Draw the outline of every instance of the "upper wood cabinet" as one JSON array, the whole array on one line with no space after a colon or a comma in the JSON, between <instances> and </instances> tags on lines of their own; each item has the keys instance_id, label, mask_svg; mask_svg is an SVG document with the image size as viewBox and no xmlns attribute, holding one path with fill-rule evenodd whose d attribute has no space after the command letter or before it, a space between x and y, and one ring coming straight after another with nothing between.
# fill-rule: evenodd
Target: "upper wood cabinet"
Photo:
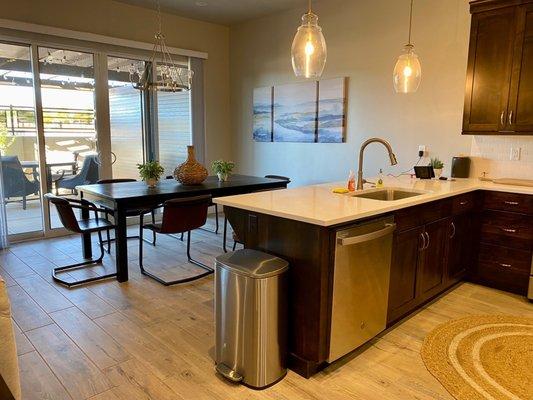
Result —
<instances>
[{"instance_id":1,"label":"upper wood cabinet","mask_svg":"<svg viewBox=\"0 0 533 400\"><path fill-rule=\"evenodd\" d=\"M471 2L472 19L466 85L463 124L463 134L533 135L533 0L478 0Z\"/></svg>"}]
</instances>

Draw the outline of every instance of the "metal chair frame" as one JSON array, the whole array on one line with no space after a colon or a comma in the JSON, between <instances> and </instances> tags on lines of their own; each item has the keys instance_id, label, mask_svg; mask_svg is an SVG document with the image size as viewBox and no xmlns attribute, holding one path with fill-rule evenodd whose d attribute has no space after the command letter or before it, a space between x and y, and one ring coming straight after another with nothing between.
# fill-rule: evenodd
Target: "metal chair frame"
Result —
<instances>
[{"instance_id":1,"label":"metal chair frame","mask_svg":"<svg viewBox=\"0 0 533 400\"><path fill-rule=\"evenodd\" d=\"M190 253L191 237L191 230L184 231L178 232L180 231L175 232L176 234L181 233L182 239L184 233L187 232L187 244L186 251L188 262L198 266L205 270L205 272L185 278L169 281L167 281L144 269L143 260L143 231L146 229L143 223L143 215L140 216L139 239L139 263L141 274L145 275L166 286L194 281L214 273L214 269L199 261L192 258ZM163 213L165 213L166 203L155 208L159 208L163 207ZM170 235L175 237L173 232L173 234L162 232L157 232L158 233ZM155 230L151 229L154 234L156 234ZM186 202L187 198L182 200ZM203 198L207 196L199 196Z\"/></svg>"},{"instance_id":2,"label":"metal chair frame","mask_svg":"<svg viewBox=\"0 0 533 400\"><path fill-rule=\"evenodd\" d=\"M88 233L96 232L99 237L100 256L96 259L92 259L82 262L64 266L53 268L52 272L52 276L55 281L70 288L71 287L111 278L117 276L117 272L96 277L69 282L62 279L57 275L62 272L67 272L85 267L91 265L96 265L101 264L104 254L104 247L101 235L102 231L114 228L107 219L104 219L108 224L93 228ZM83 199L79 200L56 196L52 194L48 193L44 196L54 204L54 199L60 199L67 202L70 208L84 210L93 211L97 222L101 219L98 215L99 212L105 213L109 213L109 211L103 208L97 207L95 204ZM80 234L87 233L84 229L80 228L78 222L78 231L73 231Z\"/></svg>"}]
</instances>

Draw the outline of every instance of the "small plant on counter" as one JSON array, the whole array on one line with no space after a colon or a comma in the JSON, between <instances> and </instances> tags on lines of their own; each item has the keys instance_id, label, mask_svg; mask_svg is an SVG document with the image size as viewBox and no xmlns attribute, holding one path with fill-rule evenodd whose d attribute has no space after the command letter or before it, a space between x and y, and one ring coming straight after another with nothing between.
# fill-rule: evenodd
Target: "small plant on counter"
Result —
<instances>
[{"instance_id":1,"label":"small plant on counter","mask_svg":"<svg viewBox=\"0 0 533 400\"><path fill-rule=\"evenodd\" d=\"M149 187L155 187L164 171L164 168L160 165L158 161L151 161L144 164L137 164L137 165L141 179L146 182Z\"/></svg>"},{"instance_id":2,"label":"small plant on counter","mask_svg":"<svg viewBox=\"0 0 533 400\"><path fill-rule=\"evenodd\" d=\"M436 157L430 159L430 164L428 165L432 166L435 173L436 178L440 178L444 166L443 162L438 158Z\"/></svg>"},{"instance_id":3,"label":"small plant on counter","mask_svg":"<svg viewBox=\"0 0 533 400\"><path fill-rule=\"evenodd\" d=\"M227 180L232 171L235 166L235 163L231 161L217 160L212 163L212 168L213 172L217 174L219 181L223 182Z\"/></svg>"}]
</instances>

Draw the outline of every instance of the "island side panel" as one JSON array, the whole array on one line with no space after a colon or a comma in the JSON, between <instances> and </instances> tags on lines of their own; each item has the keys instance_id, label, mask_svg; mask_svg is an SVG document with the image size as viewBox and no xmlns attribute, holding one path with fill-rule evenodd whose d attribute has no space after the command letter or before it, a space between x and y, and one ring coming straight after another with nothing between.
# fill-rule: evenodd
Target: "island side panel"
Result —
<instances>
[{"instance_id":1,"label":"island side panel","mask_svg":"<svg viewBox=\"0 0 533 400\"><path fill-rule=\"evenodd\" d=\"M334 253L332 246L334 234L328 228L296 221L225 206L224 212L240 240L249 248L260 250L286 259L290 263L289 274L289 367L304 377L309 377L325 366L328 354L331 305L332 268Z\"/></svg>"}]
</instances>

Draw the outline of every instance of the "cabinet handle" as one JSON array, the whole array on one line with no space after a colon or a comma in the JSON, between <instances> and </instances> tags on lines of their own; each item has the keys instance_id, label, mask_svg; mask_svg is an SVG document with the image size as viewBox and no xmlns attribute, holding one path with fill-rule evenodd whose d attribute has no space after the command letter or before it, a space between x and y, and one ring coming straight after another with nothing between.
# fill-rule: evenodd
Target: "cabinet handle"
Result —
<instances>
[{"instance_id":1,"label":"cabinet handle","mask_svg":"<svg viewBox=\"0 0 533 400\"><path fill-rule=\"evenodd\" d=\"M516 233L517 231L517 229L513 228L499 228L503 231L509 233Z\"/></svg>"},{"instance_id":2,"label":"cabinet handle","mask_svg":"<svg viewBox=\"0 0 533 400\"><path fill-rule=\"evenodd\" d=\"M461 206L468 204L468 201L462 201L461 200L460 205L463 205Z\"/></svg>"},{"instance_id":3,"label":"cabinet handle","mask_svg":"<svg viewBox=\"0 0 533 400\"><path fill-rule=\"evenodd\" d=\"M503 111L501 112L500 121L502 126L505 126L505 111Z\"/></svg>"},{"instance_id":4,"label":"cabinet handle","mask_svg":"<svg viewBox=\"0 0 533 400\"><path fill-rule=\"evenodd\" d=\"M428 233L426 232L424 232L427 238L427 243L425 248L426 250L429 246L430 242L430 237Z\"/></svg>"},{"instance_id":5,"label":"cabinet handle","mask_svg":"<svg viewBox=\"0 0 533 400\"><path fill-rule=\"evenodd\" d=\"M512 124L513 111L512 109L509 113L508 119L508 123L511 124Z\"/></svg>"},{"instance_id":6,"label":"cabinet handle","mask_svg":"<svg viewBox=\"0 0 533 400\"><path fill-rule=\"evenodd\" d=\"M422 240L422 244L423 245L419 246L419 251L423 251L425 248L426 243L426 239L423 231L421 234L420 232L420 237Z\"/></svg>"},{"instance_id":7,"label":"cabinet handle","mask_svg":"<svg viewBox=\"0 0 533 400\"><path fill-rule=\"evenodd\" d=\"M512 206L519 205L519 202L513 201L504 201L504 204L509 205L514 205Z\"/></svg>"},{"instance_id":8,"label":"cabinet handle","mask_svg":"<svg viewBox=\"0 0 533 400\"><path fill-rule=\"evenodd\" d=\"M513 266L511 264L501 263L497 263L502 267L509 268Z\"/></svg>"},{"instance_id":9,"label":"cabinet handle","mask_svg":"<svg viewBox=\"0 0 533 400\"><path fill-rule=\"evenodd\" d=\"M454 237L456 233L456 227L453 221L451 224L451 227L453 230L450 236L450 239Z\"/></svg>"}]
</instances>

